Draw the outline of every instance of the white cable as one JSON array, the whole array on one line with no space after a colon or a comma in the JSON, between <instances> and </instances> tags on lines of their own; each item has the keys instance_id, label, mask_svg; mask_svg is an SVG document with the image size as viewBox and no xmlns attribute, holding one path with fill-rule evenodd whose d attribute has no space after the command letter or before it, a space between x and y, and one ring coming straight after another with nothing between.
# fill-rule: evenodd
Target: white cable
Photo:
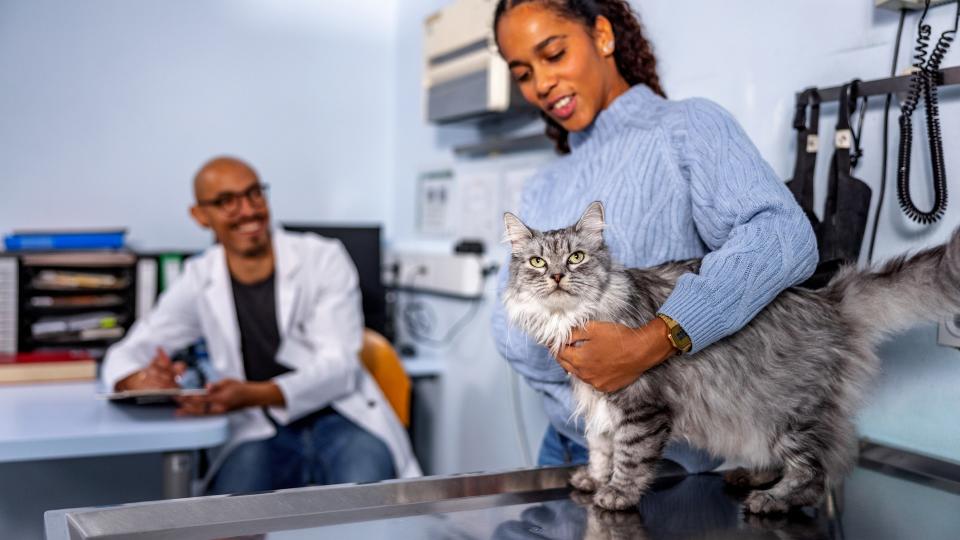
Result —
<instances>
[{"instance_id":1,"label":"white cable","mask_svg":"<svg viewBox=\"0 0 960 540\"><path fill-rule=\"evenodd\" d=\"M526 424L520 402L520 394L519 381L516 373L512 367L507 366L511 388L510 399L514 412L517 439L521 449L526 467L533 467L533 459L527 435Z\"/></svg>"}]
</instances>

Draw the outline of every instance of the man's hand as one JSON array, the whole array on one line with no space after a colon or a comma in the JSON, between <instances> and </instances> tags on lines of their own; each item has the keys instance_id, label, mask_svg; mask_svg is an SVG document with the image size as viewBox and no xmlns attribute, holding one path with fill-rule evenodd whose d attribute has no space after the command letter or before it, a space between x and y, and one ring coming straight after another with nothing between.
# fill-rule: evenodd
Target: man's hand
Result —
<instances>
[{"instance_id":1,"label":"man's hand","mask_svg":"<svg viewBox=\"0 0 960 540\"><path fill-rule=\"evenodd\" d=\"M271 381L261 382L247 382L234 379L224 379L207 385L207 394L202 396L183 396L176 398L180 406L176 411L176 415L188 415L195 416L221 414L251 406L283 406L285 402L282 393L277 385Z\"/></svg>"},{"instance_id":2,"label":"man's hand","mask_svg":"<svg viewBox=\"0 0 960 540\"><path fill-rule=\"evenodd\" d=\"M654 318L651 322L637 329L610 322L588 322L583 329L573 330L569 343L561 348L557 360L566 371L599 390L605 392L617 391L631 384L643 373L659 364L677 352L668 337L666 324L659 318Z\"/></svg>"},{"instance_id":3,"label":"man's hand","mask_svg":"<svg viewBox=\"0 0 960 540\"><path fill-rule=\"evenodd\" d=\"M157 348L156 354L149 365L145 368L132 374L117 382L114 388L118 391L175 388L179 387L176 381L176 377L184 373L187 369L184 362L172 362L162 348Z\"/></svg>"}]
</instances>

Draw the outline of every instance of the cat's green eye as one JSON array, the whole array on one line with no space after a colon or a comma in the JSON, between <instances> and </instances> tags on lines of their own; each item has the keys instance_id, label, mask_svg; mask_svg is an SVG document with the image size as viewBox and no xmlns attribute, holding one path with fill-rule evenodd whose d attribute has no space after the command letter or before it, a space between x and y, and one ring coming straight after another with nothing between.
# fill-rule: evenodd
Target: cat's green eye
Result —
<instances>
[{"instance_id":1,"label":"cat's green eye","mask_svg":"<svg viewBox=\"0 0 960 540\"><path fill-rule=\"evenodd\" d=\"M543 258L534 256L529 261L530 265L535 268L543 268L546 266L546 262Z\"/></svg>"},{"instance_id":2,"label":"cat's green eye","mask_svg":"<svg viewBox=\"0 0 960 540\"><path fill-rule=\"evenodd\" d=\"M581 251L577 251L572 254L568 257L568 263L573 264L578 264L582 262L585 258L585 254Z\"/></svg>"}]
</instances>

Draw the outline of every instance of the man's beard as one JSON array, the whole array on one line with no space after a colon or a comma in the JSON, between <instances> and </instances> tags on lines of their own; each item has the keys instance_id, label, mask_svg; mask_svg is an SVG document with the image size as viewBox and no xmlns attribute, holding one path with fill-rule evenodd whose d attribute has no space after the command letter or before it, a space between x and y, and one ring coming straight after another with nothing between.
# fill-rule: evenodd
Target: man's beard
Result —
<instances>
[{"instance_id":1,"label":"man's beard","mask_svg":"<svg viewBox=\"0 0 960 540\"><path fill-rule=\"evenodd\" d=\"M266 256L272 248L271 236L268 232L265 238L264 242L250 247L239 252L239 256L246 258L260 258Z\"/></svg>"},{"instance_id":2,"label":"man's beard","mask_svg":"<svg viewBox=\"0 0 960 540\"><path fill-rule=\"evenodd\" d=\"M252 247L239 253L241 257L248 258L259 258L264 256L268 254L269 250L269 243L264 243L263 245L257 246Z\"/></svg>"}]
</instances>

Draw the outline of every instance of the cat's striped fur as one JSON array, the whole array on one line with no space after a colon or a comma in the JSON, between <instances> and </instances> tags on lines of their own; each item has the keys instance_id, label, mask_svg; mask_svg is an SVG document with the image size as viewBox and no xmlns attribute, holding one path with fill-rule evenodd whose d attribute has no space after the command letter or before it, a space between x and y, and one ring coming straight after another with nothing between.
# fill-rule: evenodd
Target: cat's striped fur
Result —
<instances>
[{"instance_id":1,"label":"cat's striped fur","mask_svg":"<svg viewBox=\"0 0 960 540\"><path fill-rule=\"evenodd\" d=\"M956 232L948 244L894 260L871 272L844 267L823 290L792 288L783 292L740 331L696 353L671 358L620 391L604 394L571 377L578 407L586 422L591 463L574 474L570 482L581 490L596 491L594 502L605 509L623 509L635 505L654 476L654 467L669 439L679 438L722 457L749 464L753 472L739 479L752 487L773 476L780 479L770 488L750 493L745 508L758 513L785 511L792 506L817 504L828 486L842 478L855 462L856 436L852 419L880 363L873 349L886 335L960 310L960 236ZM555 353L568 340L571 330L590 320L614 321L635 328L651 321L681 275L699 270L699 260L669 263L646 269L622 269L612 261L603 241L603 205L592 203L578 223L565 229L542 232L529 229L515 215L505 215L506 235L512 246L509 281L503 299L511 321ZM567 259L577 250L586 254L583 261L572 266ZM530 257L543 258L544 268L533 268Z\"/></svg>"}]
</instances>

